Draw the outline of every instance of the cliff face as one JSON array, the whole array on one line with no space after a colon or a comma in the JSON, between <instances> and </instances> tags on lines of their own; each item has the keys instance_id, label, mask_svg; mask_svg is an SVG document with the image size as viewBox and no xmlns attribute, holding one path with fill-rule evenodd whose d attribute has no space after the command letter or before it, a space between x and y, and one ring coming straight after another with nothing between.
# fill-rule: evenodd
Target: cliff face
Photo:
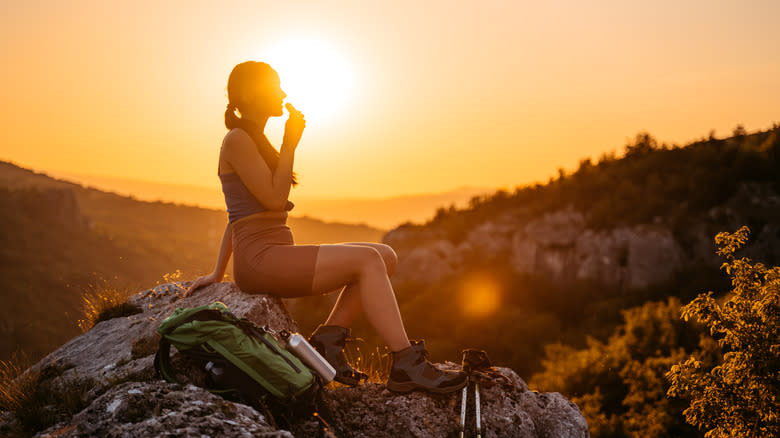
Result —
<instances>
[{"instance_id":1,"label":"cliff face","mask_svg":"<svg viewBox=\"0 0 780 438\"><path fill-rule=\"evenodd\" d=\"M419 229L405 226L398 227L385 235L383 242L395 248L400 261L393 278L396 285L408 282L433 284L476 260L487 261L510 266L517 273L542 275L558 281L589 280L623 289L635 289L663 283L678 271L695 264L719 265L712 237L719 231L734 230L759 218L765 225L754 231L761 243L748 248L748 253L770 260L776 258L780 236L777 219L780 214L780 198L770 187L745 184L728 203L710 209L704 217L690 218L691 226L680 233L674 232L667 218L659 216L651 223L605 229L586 229L586 214L571 207L551 212L529 220L524 214L508 210L499 216L463 230L461 240L455 242L433 227Z\"/></svg>"},{"instance_id":2,"label":"cliff face","mask_svg":"<svg viewBox=\"0 0 780 438\"><path fill-rule=\"evenodd\" d=\"M222 399L194 385L169 384L157 378L152 367L158 339L155 331L161 321L177 307L192 307L222 300L233 313L276 330L284 329L295 331L296 327L280 300L268 296L243 294L231 283L220 283L200 290L185 300L177 296L187 284L170 283L132 295L128 302L137 308L138 313L100 322L87 332L73 339L46 357L28 371L40 376L38 388L51 394L50 400L81 398L75 402L80 408L77 412L65 413L58 400L43 409L54 417L49 428L36 436L157 436L161 435L229 437L240 436L312 436L317 422L302 418L287 431L276 430L263 415L252 407ZM457 436L461 394L436 395L419 392L399 395L387 391L383 383L369 383L355 388L327 386L324 396L341 437L393 437L397 436L446 437ZM524 381L510 369L497 366L495 379L486 382L481 392L483 437L588 437L587 425L578 407L557 393L538 393L529 389ZM19 420L7 411L0 418L0 434L13 436L21 433ZM473 390L470 395L467 429L474 427ZM453 369L460 365L447 362L438 366Z\"/></svg>"},{"instance_id":3,"label":"cliff face","mask_svg":"<svg viewBox=\"0 0 780 438\"><path fill-rule=\"evenodd\" d=\"M528 274L537 273L560 280L589 279L612 285L622 285L628 288L639 288L668 279L680 266L684 256L683 251L668 229L661 226L645 225L602 231L585 229L583 214L573 210L561 210L527 223L516 223L510 214L479 225L468 232L462 242L456 245L447 240L433 240L399 254L400 264L394 278L396 282L410 281L433 283L454 272L474 258L493 259L510 265L515 272ZM403 230L397 229L387 234L384 241L393 247L404 248L411 246L405 241L415 238L404 234Z\"/></svg>"}]
</instances>

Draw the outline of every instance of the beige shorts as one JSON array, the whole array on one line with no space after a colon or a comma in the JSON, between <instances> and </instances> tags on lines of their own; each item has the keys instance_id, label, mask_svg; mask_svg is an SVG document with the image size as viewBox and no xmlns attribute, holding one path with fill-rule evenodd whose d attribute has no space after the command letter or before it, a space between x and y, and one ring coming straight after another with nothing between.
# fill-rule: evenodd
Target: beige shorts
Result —
<instances>
[{"instance_id":1,"label":"beige shorts","mask_svg":"<svg viewBox=\"0 0 780 438\"><path fill-rule=\"evenodd\" d=\"M287 212L266 212L252 215L234 221L232 225L233 269L235 283L243 292L268 294L288 298L313 295L312 286L319 245L295 245L291 230L286 224Z\"/></svg>"}]
</instances>

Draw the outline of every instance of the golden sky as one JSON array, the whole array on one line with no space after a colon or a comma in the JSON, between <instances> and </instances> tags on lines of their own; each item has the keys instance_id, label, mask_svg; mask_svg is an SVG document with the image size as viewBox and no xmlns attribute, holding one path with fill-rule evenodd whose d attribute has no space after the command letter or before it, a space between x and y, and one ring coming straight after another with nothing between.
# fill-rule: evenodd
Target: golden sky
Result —
<instances>
[{"instance_id":1,"label":"golden sky","mask_svg":"<svg viewBox=\"0 0 780 438\"><path fill-rule=\"evenodd\" d=\"M727 136L738 123L749 131L768 128L780 119L780 2L774 1L504 1L461 2L457 1L326 1L214 1L40 1L4 2L0 19L0 65L0 158L32 169L118 177L166 183L218 187L217 158L224 131L225 88L228 74L235 64L249 59L268 61L282 73L282 86L308 120L295 160L300 182L292 196L325 198L376 197L444 191L464 186L513 188L521 184L547 180L559 167L574 169L580 159L618 150L641 129L666 142L681 144L716 131L716 137ZM283 118L270 122L270 139L279 146Z\"/></svg>"}]
</instances>

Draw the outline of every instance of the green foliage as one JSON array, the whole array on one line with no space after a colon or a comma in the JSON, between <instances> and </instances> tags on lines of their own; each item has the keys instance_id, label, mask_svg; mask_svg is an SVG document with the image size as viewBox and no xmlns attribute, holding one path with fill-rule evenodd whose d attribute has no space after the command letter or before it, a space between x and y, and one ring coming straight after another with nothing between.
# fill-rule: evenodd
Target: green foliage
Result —
<instances>
[{"instance_id":1,"label":"green foliage","mask_svg":"<svg viewBox=\"0 0 780 438\"><path fill-rule=\"evenodd\" d=\"M745 257L735 258L735 252L744 245L748 238L749 228L743 227L734 233L721 233L716 236L716 243L720 246L719 254L727 259L722 268L731 276L733 289L722 304L714 299L711 292L699 296L683 308L682 317L686 320L696 320L707 328L724 352L720 364L712 366L694 355L673 365L667 375L671 385L668 391L669 396L690 398L690 405L683 413L689 423L707 431L706 437L729 437L734 436L757 437L780 436L780 267L768 268Z\"/></svg>"},{"instance_id":2,"label":"green foliage","mask_svg":"<svg viewBox=\"0 0 780 438\"><path fill-rule=\"evenodd\" d=\"M650 302L621 312L625 322L615 330L606 343L587 336L587 348L579 350L559 343L547 345L544 371L531 377L530 385L544 391L557 391L566 395L581 408L588 422L592 437L640 437L695 436L695 430L686 424L682 416L683 402L666 398L668 385L663 376L671 365L687 355L696 352L702 356L712 358L717 347L707 339L699 328L690 326L680 320L680 301L673 296L664 301Z\"/></svg>"},{"instance_id":3,"label":"green foliage","mask_svg":"<svg viewBox=\"0 0 780 438\"><path fill-rule=\"evenodd\" d=\"M440 208L434 218L426 224L410 227L440 232L448 239L458 243L474 225L510 211L521 220L538 217L544 213L565 208L571 205L586 215L587 226L596 230L652 222L658 218L669 224L676 235L682 233L715 206L721 205L734 195L740 184L747 182L767 183L780 192L780 127L774 125L770 130L748 134L743 129L736 129L733 137L724 139L706 138L681 147L661 144L648 132L640 132L625 147L625 155L619 158L614 154L603 154L595 165L590 159L581 160L578 168L573 172L559 171L557 176L544 185L538 184L517 187L514 193L500 191L491 196L485 196L473 199L468 207L460 210L453 206L447 209ZM761 226L760 222L749 225Z\"/></svg>"}]
</instances>

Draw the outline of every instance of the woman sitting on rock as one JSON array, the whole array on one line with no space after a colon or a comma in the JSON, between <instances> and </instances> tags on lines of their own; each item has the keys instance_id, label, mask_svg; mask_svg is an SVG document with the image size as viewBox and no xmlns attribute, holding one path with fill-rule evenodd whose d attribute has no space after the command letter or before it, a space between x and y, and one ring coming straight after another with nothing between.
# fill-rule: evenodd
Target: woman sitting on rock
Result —
<instances>
[{"instance_id":1,"label":"woman sitting on rock","mask_svg":"<svg viewBox=\"0 0 780 438\"><path fill-rule=\"evenodd\" d=\"M280 150L276 151L263 132L270 116L283 116L283 101L286 95L281 88L278 74L266 63L250 61L236 65L228 79L227 92L229 101L225 115L225 123L229 131L224 137L219 158L218 175L221 180L229 217L214 273L197 279L184 293L185 298L202 286L221 281L232 251L235 283L243 292L273 295L286 298L341 292L327 320L315 330L309 341L337 371L335 381L355 386L368 377L349 365L343 352L350 325L362 311L392 352L392 366L387 389L400 392L422 389L438 393L454 392L466 385L467 376L461 372L440 370L427 361L423 341L409 343L389 277L397 261L396 253L388 245L364 242L314 245L296 245L286 219L294 204L288 200L291 185L298 184L293 169L294 156L305 126L304 115L287 102L288 117Z\"/></svg>"}]
</instances>

